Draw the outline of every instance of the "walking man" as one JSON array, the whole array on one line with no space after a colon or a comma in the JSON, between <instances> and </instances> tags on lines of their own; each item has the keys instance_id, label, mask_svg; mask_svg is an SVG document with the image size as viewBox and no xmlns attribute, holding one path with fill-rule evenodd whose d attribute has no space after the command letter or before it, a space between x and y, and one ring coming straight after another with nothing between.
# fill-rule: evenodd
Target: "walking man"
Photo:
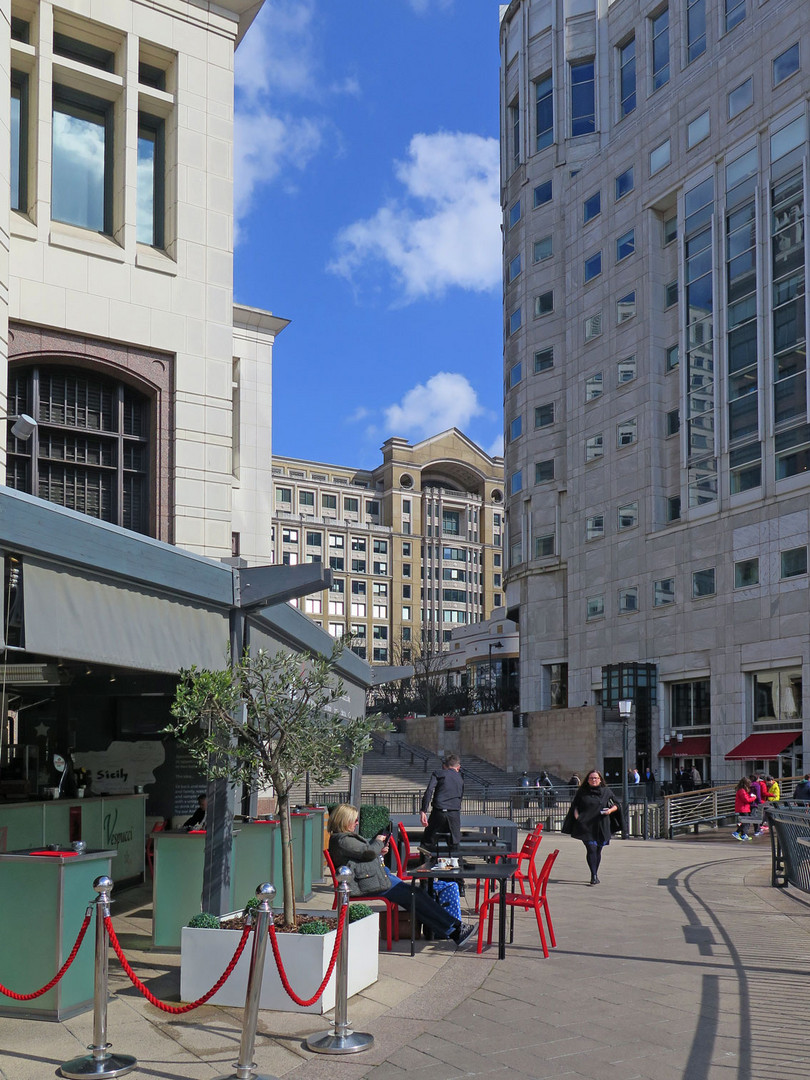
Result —
<instances>
[{"instance_id":1,"label":"walking man","mask_svg":"<svg viewBox=\"0 0 810 1080\"><path fill-rule=\"evenodd\" d=\"M442 769L433 772L422 799L420 816L422 824L425 828L423 842L428 843L439 834L450 835L453 847L460 843L460 813L463 794L463 780L460 773L461 767L460 759L455 754L448 754L444 757ZM428 810L432 803L429 819Z\"/></svg>"}]
</instances>

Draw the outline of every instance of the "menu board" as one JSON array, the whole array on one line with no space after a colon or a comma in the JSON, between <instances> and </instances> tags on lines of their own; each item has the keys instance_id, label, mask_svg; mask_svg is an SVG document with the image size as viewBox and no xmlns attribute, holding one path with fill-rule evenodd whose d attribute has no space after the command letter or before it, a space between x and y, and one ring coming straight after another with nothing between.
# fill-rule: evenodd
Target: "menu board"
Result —
<instances>
[{"instance_id":1,"label":"menu board","mask_svg":"<svg viewBox=\"0 0 810 1080\"><path fill-rule=\"evenodd\" d=\"M183 747L175 744L173 814L190 816L197 808L199 795L205 792L208 782L201 776L199 768L187 750Z\"/></svg>"}]
</instances>

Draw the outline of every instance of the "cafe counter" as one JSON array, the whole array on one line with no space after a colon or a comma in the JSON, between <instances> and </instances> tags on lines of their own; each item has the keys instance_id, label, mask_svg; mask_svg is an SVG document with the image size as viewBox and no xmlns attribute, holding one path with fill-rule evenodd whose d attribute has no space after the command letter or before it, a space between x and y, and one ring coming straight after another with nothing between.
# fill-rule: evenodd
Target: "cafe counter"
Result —
<instances>
[{"instance_id":1,"label":"cafe counter","mask_svg":"<svg viewBox=\"0 0 810 1080\"><path fill-rule=\"evenodd\" d=\"M123 794L96 797L51 799L36 801L0 802L0 853L35 848L50 844L69 846L73 841L83 840L89 849L116 850L115 879L116 889L125 883L137 883L144 880L145 860L145 794Z\"/></svg>"}]
</instances>

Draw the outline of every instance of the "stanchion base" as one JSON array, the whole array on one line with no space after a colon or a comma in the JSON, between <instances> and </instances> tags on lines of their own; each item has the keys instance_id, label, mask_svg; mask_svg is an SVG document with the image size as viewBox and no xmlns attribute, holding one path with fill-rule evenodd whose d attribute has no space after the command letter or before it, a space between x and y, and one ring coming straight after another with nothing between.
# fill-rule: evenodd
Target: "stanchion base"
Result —
<instances>
[{"instance_id":1,"label":"stanchion base","mask_svg":"<svg viewBox=\"0 0 810 1080\"><path fill-rule=\"evenodd\" d=\"M371 1048L374 1044L374 1037L368 1033L351 1031L344 1035L335 1035L333 1030L311 1035L306 1040L307 1049L316 1053L337 1055L357 1053Z\"/></svg>"},{"instance_id":2,"label":"stanchion base","mask_svg":"<svg viewBox=\"0 0 810 1080\"><path fill-rule=\"evenodd\" d=\"M106 1058L100 1059L87 1055L73 1059L63 1064L59 1070L62 1076L74 1080L83 1080L83 1078L92 1077L102 1080L123 1076L133 1070L137 1064L137 1059L129 1055L121 1054L109 1054Z\"/></svg>"},{"instance_id":3,"label":"stanchion base","mask_svg":"<svg viewBox=\"0 0 810 1080\"><path fill-rule=\"evenodd\" d=\"M249 1076L249 1080L277 1080L277 1078L268 1074L263 1074L251 1073ZM223 1076L214 1079L216 1080L245 1080L237 1071Z\"/></svg>"}]
</instances>

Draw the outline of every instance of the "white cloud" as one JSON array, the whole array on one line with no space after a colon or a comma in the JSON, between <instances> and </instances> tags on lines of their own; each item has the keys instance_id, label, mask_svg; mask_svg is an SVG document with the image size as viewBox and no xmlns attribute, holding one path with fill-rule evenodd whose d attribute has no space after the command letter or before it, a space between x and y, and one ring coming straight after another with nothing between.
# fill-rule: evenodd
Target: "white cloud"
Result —
<instances>
[{"instance_id":1,"label":"white cloud","mask_svg":"<svg viewBox=\"0 0 810 1080\"><path fill-rule=\"evenodd\" d=\"M426 438L452 427L466 429L473 418L485 414L486 410L480 404L475 390L464 375L458 373L440 372L428 378L425 384L419 384L407 391L399 402L385 408L385 430L396 436L405 437L411 435Z\"/></svg>"},{"instance_id":2,"label":"white cloud","mask_svg":"<svg viewBox=\"0 0 810 1080\"><path fill-rule=\"evenodd\" d=\"M339 152L341 137L319 109L323 89L322 67L317 54L317 26L314 0L273 0L265 4L236 53L235 67L236 89L235 131L235 211L237 226L250 210L255 196L262 187L281 179L285 191L292 194L298 189L292 177L306 169L327 144L333 152ZM347 74L331 84L329 90L333 95L360 96L360 83L355 75Z\"/></svg>"},{"instance_id":3,"label":"white cloud","mask_svg":"<svg viewBox=\"0 0 810 1080\"><path fill-rule=\"evenodd\" d=\"M497 139L462 133L440 132L432 135L416 134L410 142L407 159L394 164L395 175L404 187L404 195L380 208L372 217L353 223L340 232L336 240L338 254L328 268L351 281L360 270L369 270L383 263L391 271L406 303L427 295L441 296L450 286L483 293L501 286L501 252L499 190L499 149Z\"/></svg>"},{"instance_id":4,"label":"white cloud","mask_svg":"<svg viewBox=\"0 0 810 1080\"><path fill-rule=\"evenodd\" d=\"M492 457L503 457L504 453L504 438L503 433L500 433L493 442L487 449L487 453Z\"/></svg>"}]
</instances>

